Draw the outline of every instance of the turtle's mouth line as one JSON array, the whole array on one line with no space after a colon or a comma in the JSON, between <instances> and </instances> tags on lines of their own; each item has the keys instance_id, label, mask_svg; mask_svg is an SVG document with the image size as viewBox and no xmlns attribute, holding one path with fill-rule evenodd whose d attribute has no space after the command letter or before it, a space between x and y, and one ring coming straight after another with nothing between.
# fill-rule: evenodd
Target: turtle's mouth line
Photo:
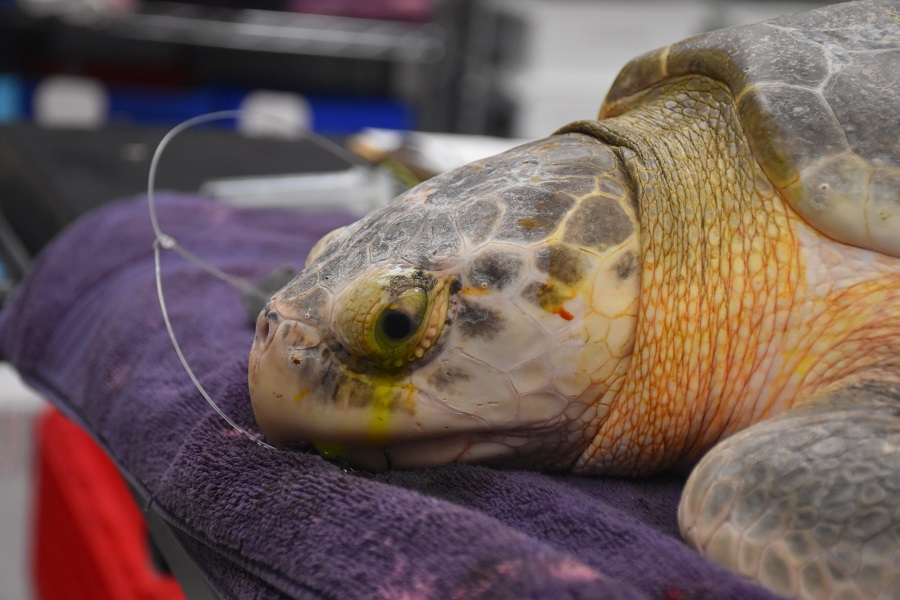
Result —
<instances>
[{"instance_id":1,"label":"turtle's mouth line","mask_svg":"<svg viewBox=\"0 0 900 600\"><path fill-rule=\"evenodd\" d=\"M439 438L433 438L382 445L346 445L314 444L323 457L353 468L371 472L384 472L397 469L406 469L425 468L458 461L462 456L475 443L469 433Z\"/></svg>"},{"instance_id":2,"label":"turtle's mouth line","mask_svg":"<svg viewBox=\"0 0 900 600\"><path fill-rule=\"evenodd\" d=\"M509 443L515 439L528 439L549 428L515 427L516 428L456 432L445 435L415 438L381 444L317 442L313 444L324 457L360 470L382 472L394 469L415 469L432 467L450 463L481 463L518 457L520 444Z\"/></svg>"}]
</instances>

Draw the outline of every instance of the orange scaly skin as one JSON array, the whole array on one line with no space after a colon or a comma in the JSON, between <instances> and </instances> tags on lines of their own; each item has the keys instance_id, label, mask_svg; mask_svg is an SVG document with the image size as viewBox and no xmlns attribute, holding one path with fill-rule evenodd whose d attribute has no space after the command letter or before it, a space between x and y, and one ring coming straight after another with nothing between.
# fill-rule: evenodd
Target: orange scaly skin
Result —
<instances>
[{"instance_id":1,"label":"orange scaly skin","mask_svg":"<svg viewBox=\"0 0 900 600\"><path fill-rule=\"evenodd\" d=\"M900 312L900 260L832 241L809 227L778 194L754 159L735 112L729 91L711 79L672 80L647 92L636 108L621 117L579 125L580 129L618 147L638 186L643 272L635 348L626 378L615 397L602 399L609 411L601 411L592 427L598 433L574 467L577 472L640 475L668 468L687 468L721 438L808 400L839 383L865 379L900 380Z\"/></svg>"}]
</instances>

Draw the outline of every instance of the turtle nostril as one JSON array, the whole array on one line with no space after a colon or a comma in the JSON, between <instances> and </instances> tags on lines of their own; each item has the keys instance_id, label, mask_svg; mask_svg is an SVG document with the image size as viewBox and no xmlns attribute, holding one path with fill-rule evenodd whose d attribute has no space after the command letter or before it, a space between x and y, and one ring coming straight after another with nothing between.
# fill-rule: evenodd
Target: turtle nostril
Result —
<instances>
[{"instance_id":1,"label":"turtle nostril","mask_svg":"<svg viewBox=\"0 0 900 600\"><path fill-rule=\"evenodd\" d=\"M267 339L270 327L268 319L261 317L257 320L256 331L256 336L257 340L261 341L265 341Z\"/></svg>"},{"instance_id":2,"label":"turtle nostril","mask_svg":"<svg viewBox=\"0 0 900 600\"><path fill-rule=\"evenodd\" d=\"M255 329L255 334L252 346L253 352L260 356L269 350L273 344L279 348L278 352L286 351L290 353L295 353L299 350L312 348L320 344L322 339L320 332L314 327L292 317L284 318L274 311L266 309L258 316ZM293 354L289 354L294 364L299 364L293 360Z\"/></svg>"},{"instance_id":3,"label":"turtle nostril","mask_svg":"<svg viewBox=\"0 0 900 600\"><path fill-rule=\"evenodd\" d=\"M262 345L263 348L267 347L271 336L276 328L272 326L280 320L280 316L275 312L267 308L261 312L257 320L255 334L255 342Z\"/></svg>"}]
</instances>

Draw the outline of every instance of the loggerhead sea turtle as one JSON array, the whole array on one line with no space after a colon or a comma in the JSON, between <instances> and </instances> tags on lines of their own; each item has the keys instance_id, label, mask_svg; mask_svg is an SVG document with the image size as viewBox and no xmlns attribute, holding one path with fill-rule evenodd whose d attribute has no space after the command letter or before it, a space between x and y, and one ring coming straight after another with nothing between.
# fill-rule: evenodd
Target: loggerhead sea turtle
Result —
<instances>
[{"instance_id":1,"label":"loggerhead sea turtle","mask_svg":"<svg viewBox=\"0 0 900 600\"><path fill-rule=\"evenodd\" d=\"M814 598L851 597L900 598L900 3L875 0L845 4L695 37L637 58L625 67L606 98L598 120L572 123L552 136L432 178L356 223L327 235L311 252L305 270L272 298L259 318L249 369L250 392L258 425L274 445L310 441L323 453L366 468L412 468L461 461L596 474L635 476L694 467L680 506L679 522L686 541L716 561L785 595Z\"/></svg>"}]
</instances>

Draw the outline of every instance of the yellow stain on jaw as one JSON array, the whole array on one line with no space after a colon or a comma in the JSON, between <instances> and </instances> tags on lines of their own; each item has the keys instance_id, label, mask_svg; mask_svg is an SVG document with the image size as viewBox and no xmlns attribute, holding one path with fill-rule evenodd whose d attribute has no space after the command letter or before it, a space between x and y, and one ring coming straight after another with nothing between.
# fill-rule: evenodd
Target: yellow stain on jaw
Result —
<instances>
[{"instance_id":1,"label":"yellow stain on jaw","mask_svg":"<svg viewBox=\"0 0 900 600\"><path fill-rule=\"evenodd\" d=\"M384 443L387 441L393 404L396 397L396 387L376 381L372 381L372 402L371 406L372 418L369 431L369 435L373 443L378 444Z\"/></svg>"},{"instance_id":2,"label":"yellow stain on jaw","mask_svg":"<svg viewBox=\"0 0 900 600\"><path fill-rule=\"evenodd\" d=\"M365 439L355 441L352 443L375 447L384 446L389 440L396 413L400 412L407 416L416 414L415 397L416 390L413 385L404 379L382 374L365 375L354 372L351 376L360 390L366 390L368 403L352 410L363 410L363 419L368 418L368 426ZM340 442L316 440L311 443L324 457L332 459L342 459L350 448L347 444ZM307 396L308 390L294 396L296 402ZM350 374L346 369L345 373Z\"/></svg>"},{"instance_id":3,"label":"yellow stain on jaw","mask_svg":"<svg viewBox=\"0 0 900 600\"><path fill-rule=\"evenodd\" d=\"M344 373L354 379L359 389L365 390L368 397L368 404L360 409L370 411L367 443L373 445L383 445L388 441L394 414L400 412L408 415L415 414L415 388L409 383L408 378L378 373L370 375L349 372L345 368Z\"/></svg>"},{"instance_id":4,"label":"yellow stain on jaw","mask_svg":"<svg viewBox=\"0 0 900 600\"><path fill-rule=\"evenodd\" d=\"M322 442L314 442L313 445L320 454L326 459L339 460L345 456L347 449L345 445L336 443Z\"/></svg>"},{"instance_id":5,"label":"yellow stain on jaw","mask_svg":"<svg viewBox=\"0 0 900 600\"><path fill-rule=\"evenodd\" d=\"M310 392L311 391L307 389L302 391L295 395L293 399L295 403L300 403Z\"/></svg>"},{"instance_id":6,"label":"yellow stain on jaw","mask_svg":"<svg viewBox=\"0 0 900 600\"><path fill-rule=\"evenodd\" d=\"M372 419L369 431L370 442L375 445L384 445L389 438L392 417L398 410L407 414L415 414L415 395L416 389L409 383L397 387L395 379L390 378L376 377L372 383Z\"/></svg>"}]
</instances>

